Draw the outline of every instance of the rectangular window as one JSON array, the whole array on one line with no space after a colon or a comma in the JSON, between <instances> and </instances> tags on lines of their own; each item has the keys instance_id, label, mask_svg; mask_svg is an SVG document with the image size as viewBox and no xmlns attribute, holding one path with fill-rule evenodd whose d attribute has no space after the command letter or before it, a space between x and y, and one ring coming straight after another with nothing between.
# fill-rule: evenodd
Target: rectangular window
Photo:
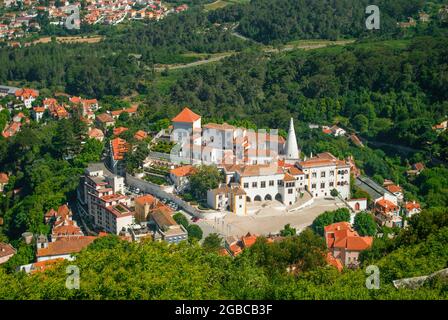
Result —
<instances>
[{"instance_id":1,"label":"rectangular window","mask_svg":"<svg viewBox=\"0 0 448 320\"><path fill-rule=\"evenodd\" d=\"M270 180L269 182L269 186L274 186L274 182L275 184L274 180Z\"/></svg>"},{"instance_id":2,"label":"rectangular window","mask_svg":"<svg viewBox=\"0 0 448 320\"><path fill-rule=\"evenodd\" d=\"M313 190L314 189L316 188L316 184L312 184L311 186Z\"/></svg>"},{"instance_id":3,"label":"rectangular window","mask_svg":"<svg viewBox=\"0 0 448 320\"><path fill-rule=\"evenodd\" d=\"M326 175L324 170L323 172L322 170L321 174L321 178L325 178Z\"/></svg>"},{"instance_id":4,"label":"rectangular window","mask_svg":"<svg viewBox=\"0 0 448 320\"><path fill-rule=\"evenodd\" d=\"M312 178L316 178L317 177L317 173L315 172L312 173Z\"/></svg>"},{"instance_id":5,"label":"rectangular window","mask_svg":"<svg viewBox=\"0 0 448 320\"><path fill-rule=\"evenodd\" d=\"M331 187L335 186L334 185L334 182L330 182L329 185Z\"/></svg>"},{"instance_id":6,"label":"rectangular window","mask_svg":"<svg viewBox=\"0 0 448 320\"><path fill-rule=\"evenodd\" d=\"M253 188L257 188L257 184L258 186L257 182L252 182L252 186Z\"/></svg>"},{"instance_id":7,"label":"rectangular window","mask_svg":"<svg viewBox=\"0 0 448 320\"><path fill-rule=\"evenodd\" d=\"M325 188L325 183L321 183L320 187L323 189Z\"/></svg>"},{"instance_id":8,"label":"rectangular window","mask_svg":"<svg viewBox=\"0 0 448 320\"><path fill-rule=\"evenodd\" d=\"M249 183L244 183L244 188L247 189L249 188Z\"/></svg>"},{"instance_id":9,"label":"rectangular window","mask_svg":"<svg viewBox=\"0 0 448 320\"><path fill-rule=\"evenodd\" d=\"M293 193L293 189L288 189L288 194L292 194Z\"/></svg>"},{"instance_id":10,"label":"rectangular window","mask_svg":"<svg viewBox=\"0 0 448 320\"><path fill-rule=\"evenodd\" d=\"M263 181L261 183L261 188L265 188L266 187L266 183L267 182Z\"/></svg>"},{"instance_id":11,"label":"rectangular window","mask_svg":"<svg viewBox=\"0 0 448 320\"><path fill-rule=\"evenodd\" d=\"M334 176L334 170L331 170L330 172L330 176Z\"/></svg>"}]
</instances>

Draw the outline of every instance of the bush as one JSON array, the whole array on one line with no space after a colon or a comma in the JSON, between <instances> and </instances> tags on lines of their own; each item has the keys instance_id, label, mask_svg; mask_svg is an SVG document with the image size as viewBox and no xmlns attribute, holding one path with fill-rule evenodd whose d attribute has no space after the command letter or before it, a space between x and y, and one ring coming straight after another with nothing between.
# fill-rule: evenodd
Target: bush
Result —
<instances>
[{"instance_id":1,"label":"bush","mask_svg":"<svg viewBox=\"0 0 448 320\"><path fill-rule=\"evenodd\" d=\"M349 222L350 220L350 213L348 209L346 208L341 208L334 211L326 211L315 219L313 222L312 227L314 231L320 235L324 236L324 227L337 222L345 221Z\"/></svg>"},{"instance_id":2,"label":"bush","mask_svg":"<svg viewBox=\"0 0 448 320\"><path fill-rule=\"evenodd\" d=\"M189 221L188 220L182 213L178 212L177 213L173 215L173 219L180 225L181 225L186 229L187 229L189 225Z\"/></svg>"},{"instance_id":3,"label":"bush","mask_svg":"<svg viewBox=\"0 0 448 320\"><path fill-rule=\"evenodd\" d=\"M222 238L218 235L220 234L212 233L205 238L203 243L202 245L205 250L211 252L218 252L221 247Z\"/></svg>"},{"instance_id":4,"label":"bush","mask_svg":"<svg viewBox=\"0 0 448 320\"><path fill-rule=\"evenodd\" d=\"M362 236L374 236L376 233L377 229L377 225L373 217L370 213L364 212L360 212L355 216L354 223L354 227L358 234Z\"/></svg>"},{"instance_id":5,"label":"bush","mask_svg":"<svg viewBox=\"0 0 448 320\"><path fill-rule=\"evenodd\" d=\"M189 239L194 239L201 240L203 236L203 232L201 228L197 225L194 224L190 225L189 225L187 229Z\"/></svg>"}]
</instances>

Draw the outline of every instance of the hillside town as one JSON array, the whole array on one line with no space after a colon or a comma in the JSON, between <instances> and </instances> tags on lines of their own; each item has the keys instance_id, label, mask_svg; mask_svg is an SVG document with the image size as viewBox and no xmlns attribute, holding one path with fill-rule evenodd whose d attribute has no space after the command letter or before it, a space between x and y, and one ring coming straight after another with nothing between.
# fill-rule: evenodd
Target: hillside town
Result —
<instances>
[{"instance_id":1,"label":"hillside town","mask_svg":"<svg viewBox=\"0 0 448 320\"><path fill-rule=\"evenodd\" d=\"M93 25L97 24L108 25L116 25L126 21L138 20L142 21L147 20L160 20L170 14L174 14L179 13L188 9L188 4L183 4L176 6L166 5L160 0L123 0L101 1L94 0L78 1L48 1L30 0L26 1L18 0L4 0L5 12L0 17L0 41L8 41L17 40L32 34L37 34L46 26L59 26L64 27L67 19L73 14L73 8L78 8L81 20L80 24Z\"/></svg>"},{"instance_id":2,"label":"hillside town","mask_svg":"<svg viewBox=\"0 0 448 320\"><path fill-rule=\"evenodd\" d=\"M329 208L348 210L351 221L339 222L325 226L324 236L328 250L327 262L341 271L344 267L357 268L359 253L371 247L373 237L361 236L352 228L356 214L368 212L375 220L378 228L406 228L408 219L422 211L419 202L406 199L403 188L388 179L381 185L361 173L354 158L339 159L329 152L306 155L300 151L292 117L285 137L276 130L255 131L225 123L202 123L202 117L186 107L171 120L171 124L157 132L136 131L132 138L147 144L148 154L135 174L126 172L126 155L136 151L123 136L129 129L115 124L122 114L132 117L138 113L138 105L104 112L98 100L61 94L43 99L36 89L0 86L0 95L5 103L0 107L11 114L11 120L2 131L3 138L11 138L31 122L40 124L67 119L78 113L89 129L85 138L108 142L103 162L89 164L80 179L76 195L76 202L53 208L45 213L45 224L52 230L48 236L25 233L23 237L27 243L36 242L36 263L21 266L20 270L32 273L41 271L62 259L75 259L74 255L99 237L114 234L127 241L139 242L146 239L176 243L189 239L189 230L172 217L179 214L189 218L190 222L224 237L220 254L234 257L255 243L257 238L263 236L271 243L282 240L281 227L289 223L299 231L313 223L314 219ZM207 190L205 199L190 199L189 188L190 180L203 165L216 167L223 179L216 187ZM335 125L322 128L322 132L337 137L347 136L356 146L362 147L360 139L355 140L343 129ZM4 263L15 254L15 249L6 243L1 243L0 262ZM414 176L426 169L423 163L416 163L408 170ZM0 193L8 185L9 175L3 171L0 175ZM352 198L353 184L369 197ZM164 152L151 151L159 145L169 143L173 148ZM446 121L434 126L434 130L445 130ZM300 224L293 223L299 218Z\"/></svg>"}]
</instances>

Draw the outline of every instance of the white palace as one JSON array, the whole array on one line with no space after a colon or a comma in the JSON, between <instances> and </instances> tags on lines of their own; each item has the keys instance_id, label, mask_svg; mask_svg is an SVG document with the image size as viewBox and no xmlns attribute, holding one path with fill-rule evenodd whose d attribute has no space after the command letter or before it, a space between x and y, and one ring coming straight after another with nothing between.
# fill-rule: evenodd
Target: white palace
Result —
<instances>
[{"instance_id":1,"label":"white palace","mask_svg":"<svg viewBox=\"0 0 448 320\"><path fill-rule=\"evenodd\" d=\"M272 130L268 133L260 131L256 132L243 128L238 128L225 123L221 124L210 123L201 126L201 117L186 107L182 112L172 119L172 127L171 140L177 142L177 147L173 147L172 156L181 158L193 164L214 164L225 173L226 181L216 189L209 190L207 196L207 202L214 209L231 211L238 215L247 215L247 202L275 200L279 201L288 207L293 206L305 192L314 198L330 197L333 189L337 190L342 198L346 199L350 198L350 176L351 166L348 161L338 159L329 153L322 153L310 158L301 159L294 128L293 119L291 118L287 139L278 135L276 130Z\"/></svg>"}]
</instances>

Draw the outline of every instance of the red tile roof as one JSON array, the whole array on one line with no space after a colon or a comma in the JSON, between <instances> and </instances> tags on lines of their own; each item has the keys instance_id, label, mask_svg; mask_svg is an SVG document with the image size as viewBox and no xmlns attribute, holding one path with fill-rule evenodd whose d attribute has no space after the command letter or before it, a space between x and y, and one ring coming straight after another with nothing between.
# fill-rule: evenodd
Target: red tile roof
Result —
<instances>
[{"instance_id":1,"label":"red tile roof","mask_svg":"<svg viewBox=\"0 0 448 320\"><path fill-rule=\"evenodd\" d=\"M97 114L96 119L99 121L103 123L112 122L116 121L108 114L104 113L102 114L98 115Z\"/></svg>"},{"instance_id":2,"label":"red tile roof","mask_svg":"<svg viewBox=\"0 0 448 320\"><path fill-rule=\"evenodd\" d=\"M54 242L49 242L47 248L38 248L36 256L41 257L63 255L71 254L80 252L84 248L93 242L98 237L92 236L81 236L77 238L62 238Z\"/></svg>"},{"instance_id":3,"label":"red tile roof","mask_svg":"<svg viewBox=\"0 0 448 320\"><path fill-rule=\"evenodd\" d=\"M348 222L338 222L325 227L325 235L328 248L344 248L350 251L360 251L365 250L371 247L373 241L373 237L363 237L359 236L357 232L353 230Z\"/></svg>"},{"instance_id":4,"label":"red tile roof","mask_svg":"<svg viewBox=\"0 0 448 320\"><path fill-rule=\"evenodd\" d=\"M331 252L328 252L326 258L327 263L332 266L333 266L338 269L339 273L340 272L343 270L343 266L342 262L338 259L337 259L333 256Z\"/></svg>"},{"instance_id":5,"label":"red tile roof","mask_svg":"<svg viewBox=\"0 0 448 320\"><path fill-rule=\"evenodd\" d=\"M97 128L91 128L93 129L89 130L88 134L90 138L100 138L104 137L104 134L101 130Z\"/></svg>"},{"instance_id":6,"label":"red tile roof","mask_svg":"<svg viewBox=\"0 0 448 320\"><path fill-rule=\"evenodd\" d=\"M156 198L151 195L147 194L148 195L145 195L135 198L135 203L136 203L143 206L146 204L151 204L151 205L155 203L156 199Z\"/></svg>"},{"instance_id":7,"label":"red tile roof","mask_svg":"<svg viewBox=\"0 0 448 320\"><path fill-rule=\"evenodd\" d=\"M128 130L128 128L124 127L118 127L113 129L113 133L116 137L117 136L124 132Z\"/></svg>"},{"instance_id":8,"label":"red tile roof","mask_svg":"<svg viewBox=\"0 0 448 320\"><path fill-rule=\"evenodd\" d=\"M112 140L111 141L113 157L116 160L122 160L124 159L124 155L127 151L128 153L128 145L126 141L126 140L120 138L116 138Z\"/></svg>"},{"instance_id":9,"label":"red tile roof","mask_svg":"<svg viewBox=\"0 0 448 320\"><path fill-rule=\"evenodd\" d=\"M289 173L285 173L283 180L284 181L286 182L291 181L295 181L295 178L291 175Z\"/></svg>"},{"instance_id":10,"label":"red tile roof","mask_svg":"<svg viewBox=\"0 0 448 320\"><path fill-rule=\"evenodd\" d=\"M189 109L190 108L185 107L177 116L172 119L172 122L182 122L191 123L196 121L200 119L201 117Z\"/></svg>"},{"instance_id":11,"label":"red tile roof","mask_svg":"<svg viewBox=\"0 0 448 320\"><path fill-rule=\"evenodd\" d=\"M81 97L78 97L74 96L70 98L69 101L75 104L79 104L81 101Z\"/></svg>"},{"instance_id":12,"label":"red tile roof","mask_svg":"<svg viewBox=\"0 0 448 320\"><path fill-rule=\"evenodd\" d=\"M414 201L415 202L406 202L405 204L405 208L407 211L411 211L415 209L420 209L420 205L419 203Z\"/></svg>"},{"instance_id":13,"label":"red tile roof","mask_svg":"<svg viewBox=\"0 0 448 320\"><path fill-rule=\"evenodd\" d=\"M296 167L294 166L293 166L288 169L289 174L293 175L294 176L300 175L304 175L304 172Z\"/></svg>"},{"instance_id":14,"label":"red tile roof","mask_svg":"<svg viewBox=\"0 0 448 320\"><path fill-rule=\"evenodd\" d=\"M8 174L1 172L0 173L0 183L5 184L9 182L9 178Z\"/></svg>"},{"instance_id":15,"label":"red tile roof","mask_svg":"<svg viewBox=\"0 0 448 320\"><path fill-rule=\"evenodd\" d=\"M31 97L35 97L34 98L38 97L39 94L38 93L36 90L25 88L18 90L15 92L15 96L17 97L21 97L27 99Z\"/></svg>"},{"instance_id":16,"label":"red tile roof","mask_svg":"<svg viewBox=\"0 0 448 320\"><path fill-rule=\"evenodd\" d=\"M16 249L9 244L8 243L4 243L0 242L0 258L6 257L12 255L13 255L16 253Z\"/></svg>"},{"instance_id":17,"label":"red tile roof","mask_svg":"<svg viewBox=\"0 0 448 320\"><path fill-rule=\"evenodd\" d=\"M396 185L390 185L386 187L388 191L390 191L392 193L400 193L402 192L402 188Z\"/></svg>"},{"instance_id":18,"label":"red tile roof","mask_svg":"<svg viewBox=\"0 0 448 320\"><path fill-rule=\"evenodd\" d=\"M54 259L51 259L39 262L33 263L31 267L31 271L29 272L34 273L43 272L46 270L53 268L59 263L65 260L62 258L58 258Z\"/></svg>"},{"instance_id":19,"label":"red tile roof","mask_svg":"<svg viewBox=\"0 0 448 320\"><path fill-rule=\"evenodd\" d=\"M135 133L134 138L140 141L148 137L148 135L145 131L141 130L139 130Z\"/></svg>"},{"instance_id":20,"label":"red tile roof","mask_svg":"<svg viewBox=\"0 0 448 320\"><path fill-rule=\"evenodd\" d=\"M231 245L230 246L229 248L233 256L236 256L242 252L242 250L240 246L236 243Z\"/></svg>"},{"instance_id":21,"label":"red tile roof","mask_svg":"<svg viewBox=\"0 0 448 320\"><path fill-rule=\"evenodd\" d=\"M249 233L248 233L240 239L243 244L244 248L248 248L252 246L256 242L257 238L257 236L256 235L252 235Z\"/></svg>"},{"instance_id":22,"label":"red tile roof","mask_svg":"<svg viewBox=\"0 0 448 320\"><path fill-rule=\"evenodd\" d=\"M37 106L33 108L34 112L38 113L42 113L45 112L45 109L46 108Z\"/></svg>"},{"instance_id":23,"label":"red tile roof","mask_svg":"<svg viewBox=\"0 0 448 320\"><path fill-rule=\"evenodd\" d=\"M178 177L183 177L191 175L195 173L196 171L196 169L191 165L187 165L185 166L177 167L177 168L170 170L170 173Z\"/></svg>"},{"instance_id":24,"label":"red tile roof","mask_svg":"<svg viewBox=\"0 0 448 320\"><path fill-rule=\"evenodd\" d=\"M415 170L422 171L425 167L425 165L421 162L419 162L415 164L414 165Z\"/></svg>"},{"instance_id":25,"label":"red tile roof","mask_svg":"<svg viewBox=\"0 0 448 320\"><path fill-rule=\"evenodd\" d=\"M389 212L398 210L398 206L389 200L382 198L383 199L379 199L375 204L375 206L379 208L382 212Z\"/></svg>"}]
</instances>

